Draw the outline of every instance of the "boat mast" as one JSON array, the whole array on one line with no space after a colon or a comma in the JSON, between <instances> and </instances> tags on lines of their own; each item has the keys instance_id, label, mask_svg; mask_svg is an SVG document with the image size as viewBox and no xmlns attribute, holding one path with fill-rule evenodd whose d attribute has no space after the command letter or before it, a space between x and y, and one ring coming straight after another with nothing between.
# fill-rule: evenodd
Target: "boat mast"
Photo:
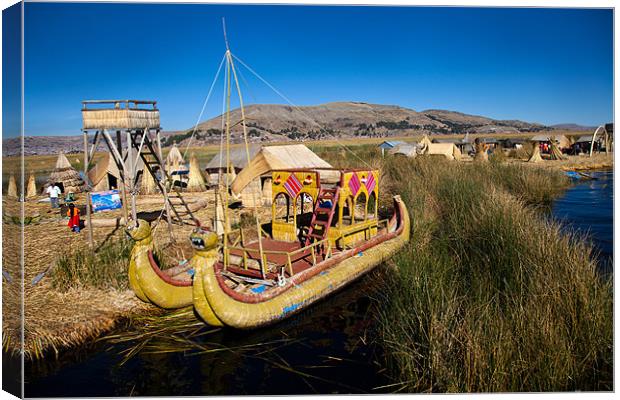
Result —
<instances>
[{"instance_id":1,"label":"boat mast","mask_svg":"<svg viewBox=\"0 0 620 400\"><path fill-rule=\"evenodd\" d=\"M226 29L225 19L222 18L224 38L226 47L227 80L226 133L226 158L227 168L226 189L225 193L227 198L230 185L229 178L232 168L230 161L230 101L232 85L231 86L231 70L240 104L241 122L248 168L250 165L251 159L247 136L247 129L244 106L241 90L227 36ZM261 274L264 279L267 273L266 266L266 262L262 242L262 231L259 219L258 204L255 191L252 189L253 204L256 228L258 238ZM227 245L227 235L225 226L224 243L224 250L226 255ZM228 211L227 209L224 214L227 215Z\"/></svg>"}]
</instances>

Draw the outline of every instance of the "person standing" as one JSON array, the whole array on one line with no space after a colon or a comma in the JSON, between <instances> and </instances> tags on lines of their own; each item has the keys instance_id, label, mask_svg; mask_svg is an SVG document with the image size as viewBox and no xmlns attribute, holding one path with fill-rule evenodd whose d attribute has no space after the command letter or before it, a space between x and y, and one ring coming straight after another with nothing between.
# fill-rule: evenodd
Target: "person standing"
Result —
<instances>
[{"instance_id":1,"label":"person standing","mask_svg":"<svg viewBox=\"0 0 620 400\"><path fill-rule=\"evenodd\" d=\"M62 192L60 188L58 187L56 183L52 183L46 190L46 192L49 196L52 208L58 208L59 206L58 200L59 196Z\"/></svg>"},{"instance_id":2,"label":"person standing","mask_svg":"<svg viewBox=\"0 0 620 400\"><path fill-rule=\"evenodd\" d=\"M79 233L80 231L80 214L79 210L73 203L69 203L68 206L67 216L69 217L68 225L70 229L74 232Z\"/></svg>"}]
</instances>

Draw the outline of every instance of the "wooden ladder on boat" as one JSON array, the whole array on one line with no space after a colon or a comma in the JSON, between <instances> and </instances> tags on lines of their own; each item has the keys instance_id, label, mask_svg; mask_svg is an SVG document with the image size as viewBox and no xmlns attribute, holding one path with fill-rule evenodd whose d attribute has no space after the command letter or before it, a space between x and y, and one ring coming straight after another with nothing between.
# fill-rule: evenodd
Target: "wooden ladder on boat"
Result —
<instances>
[{"instance_id":1,"label":"wooden ladder on boat","mask_svg":"<svg viewBox=\"0 0 620 400\"><path fill-rule=\"evenodd\" d=\"M310 245L313 241L320 241L326 238L333 219L338 201L340 188L338 186L334 188L327 188L321 187L319 191L311 220L305 242L305 246ZM330 208L324 206L328 200L331 204Z\"/></svg>"},{"instance_id":2,"label":"wooden ladder on boat","mask_svg":"<svg viewBox=\"0 0 620 400\"><path fill-rule=\"evenodd\" d=\"M164 197L168 215L172 223L200 226L199 222L195 217L180 193L173 184L173 180L166 170L163 162L155 148L148 132L135 131L130 134L131 142L130 146L137 150L144 163L144 165L155 181ZM157 166L163 174L163 183L156 177L155 172Z\"/></svg>"}]
</instances>

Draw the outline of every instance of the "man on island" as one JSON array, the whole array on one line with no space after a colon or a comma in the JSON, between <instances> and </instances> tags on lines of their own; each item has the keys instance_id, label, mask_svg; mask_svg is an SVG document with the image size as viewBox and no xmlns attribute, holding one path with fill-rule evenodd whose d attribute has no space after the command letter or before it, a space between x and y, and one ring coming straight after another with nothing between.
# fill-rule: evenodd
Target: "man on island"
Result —
<instances>
[{"instance_id":1,"label":"man on island","mask_svg":"<svg viewBox=\"0 0 620 400\"><path fill-rule=\"evenodd\" d=\"M60 188L58 187L56 183L52 183L46 190L46 193L49 195L52 209L53 208L58 208L59 206L58 200L59 196L62 192Z\"/></svg>"}]
</instances>

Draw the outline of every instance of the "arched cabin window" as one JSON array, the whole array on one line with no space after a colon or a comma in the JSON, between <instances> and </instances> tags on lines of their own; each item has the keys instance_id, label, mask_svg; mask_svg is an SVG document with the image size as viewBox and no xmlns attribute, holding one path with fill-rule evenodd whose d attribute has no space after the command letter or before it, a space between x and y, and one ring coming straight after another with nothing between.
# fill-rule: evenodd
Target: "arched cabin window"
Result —
<instances>
[{"instance_id":1,"label":"arched cabin window","mask_svg":"<svg viewBox=\"0 0 620 400\"><path fill-rule=\"evenodd\" d=\"M342 225L352 225L354 222L353 215L353 211L352 213L354 201L353 197L349 195L346 199L343 207L342 214Z\"/></svg>"},{"instance_id":2,"label":"arched cabin window","mask_svg":"<svg viewBox=\"0 0 620 400\"><path fill-rule=\"evenodd\" d=\"M365 221L367 218L367 198L365 192L360 192L355 200L354 209L354 221Z\"/></svg>"},{"instance_id":3,"label":"arched cabin window","mask_svg":"<svg viewBox=\"0 0 620 400\"><path fill-rule=\"evenodd\" d=\"M297 226L306 226L310 224L310 222L314 208L314 201L313 197L309 194L305 192L301 192L297 197L295 201L295 210Z\"/></svg>"},{"instance_id":4,"label":"arched cabin window","mask_svg":"<svg viewBox=\"0 0 620 400\"><path fill-rule=\"evenodd\" d=\"M274 219L281 220L288 223L293 221L293 216L291 212L291 201L289 196L285 193L279 193L274 200L274 208L275 212Z\"/></svg>"},{"instance_id":5,"label":"arched cabin window","mask_svg":"<svg viewBox=\"0 0 620 400\"><path fill-rule=\"evenodd\" d=\"M369 197L368 199L367 208L368 218L377 218L378 212L378 206L377 197L375 192L371 192Z\"/></svg>"}]
</instances>

